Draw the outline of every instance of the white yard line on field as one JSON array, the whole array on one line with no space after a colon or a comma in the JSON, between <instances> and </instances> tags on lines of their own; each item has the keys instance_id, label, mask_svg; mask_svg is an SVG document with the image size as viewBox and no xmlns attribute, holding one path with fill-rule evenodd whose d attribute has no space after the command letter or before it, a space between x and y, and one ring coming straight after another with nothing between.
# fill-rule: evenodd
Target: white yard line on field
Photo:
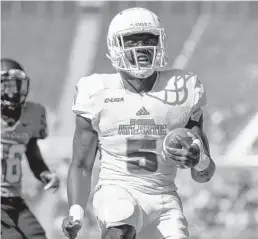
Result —
<instances>
[{"instance_id":1,"label":"white yard line on field","mask_svg":"<svg viewBox=\"0 0 258 239\"><path fill-rule=\"evenodd\" d=\"M195 25L194 25L190 34L188 38L185 42L182 50L178 57L175 60L173 64L173 68L184 69L191 58L197 45L199 42L204 32L209 24L210 16L208 13L202 13L197 19Z\"/></svg>"},{"instance_id":2,"label":"white yard line on field","mask_svg":"<svg viewBox=\"0 0 258 239\"><path fill-rule=\"evenodd\" d=\"M239 158L240 156L242 157L242 161L248 161L245 157L251 150L251 148L253 144L258 137L258 112L257 112L248 123L244 129L240 132L236 138L231 144L228 148L228 149L225 155L225 163L235 162L235 158ZM258 157L256 154L255 159L256 157L256 162L255 166L257 166L258 164Z\"/></svg>"},{"instance_id":3,"label":"white yard line on field","mask_svg":"<svg viewBox=\"0 0 258 239\"><path fill-rule=\"evenodd\" d=\"M89 74L92 70L97 50L98 43L98 39L100 32L100 25L101 15L97 13L86 13L80 17L80 19L77 25L76 34L74 39L73 46L70 57L68 73L66 78L65 85L60 102L60 105L58 114L60 118L60 126L57 134L61 136L72 136L74 129L74 114L71 109L72 105L72 100L75 90L75 86L78 81L81 77Z\"/></svg>"}]
</instances>

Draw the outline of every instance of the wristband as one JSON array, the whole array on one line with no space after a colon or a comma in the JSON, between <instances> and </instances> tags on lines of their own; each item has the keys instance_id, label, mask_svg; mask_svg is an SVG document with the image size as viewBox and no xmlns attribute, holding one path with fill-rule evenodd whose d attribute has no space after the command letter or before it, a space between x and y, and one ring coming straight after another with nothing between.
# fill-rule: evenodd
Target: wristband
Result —
<instances>
[{"instance_id":1,"label":"wristband","mask_svg":"<svg viewBox=\"0 0 258 239\"><path fill-rule=\"evenodd\" d=\"M203 171L209 167L210 162L210 158L205 154L204 154L200 156L200 160L199 163L193 168L196 169L198 171Z\"/></svg>"},{"instance_id":2,"label":"wristband","mask_svg":"<svg viewBox=\"0 0 258 239\"><path fill-rule=\"evenodd\" d=\"M71 206L69 211L69 215L73 217L73 222L78 221L81 223L83 222L84 212L83 208L79 205L77 204L75 204Z\"/></svg>"},{"instance_id":3,"label":"wristband","mask_svg":"<svg viewBox=\"0 0 258 239\"><path fill-rule=\"evenodd\" d=\"M210 159L209 156L206 155L203 149L203 147L202 142L198 139L194 139L193 142L194 143L198 145L200 149L200 160L198 164L193 168L198 171L203 171L208 168L210 163Z\"/></svg>"}]
</instances>

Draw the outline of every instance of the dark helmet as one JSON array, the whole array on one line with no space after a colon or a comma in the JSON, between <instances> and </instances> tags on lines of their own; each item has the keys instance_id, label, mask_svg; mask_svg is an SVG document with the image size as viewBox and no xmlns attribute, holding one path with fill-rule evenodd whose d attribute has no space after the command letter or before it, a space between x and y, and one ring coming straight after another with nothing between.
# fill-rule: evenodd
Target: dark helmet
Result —
<instances>
[{"instance_id":1,"label":"dark helmet","mask_svg":"<svg viewBox=\"0 0 258 239\"><path fill-rule=\"evenodd\" d=\"M19 109L22 107L25 102L29 89L29 79L21 65L15 61L10 59L2 58L1 59L1 106L2 114L4 110L10 111L14 111L18 108Z\"/></svg>"}]
</instances>

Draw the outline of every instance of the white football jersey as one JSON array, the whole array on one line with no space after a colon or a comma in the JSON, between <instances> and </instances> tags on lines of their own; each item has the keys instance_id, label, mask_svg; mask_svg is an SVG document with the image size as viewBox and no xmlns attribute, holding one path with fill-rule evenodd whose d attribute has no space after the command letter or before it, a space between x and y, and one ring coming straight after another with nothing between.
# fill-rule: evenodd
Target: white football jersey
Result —
<instances>
[{"instance_id":1,"label":"white football jersey","mask_svg":"<svg viewBox=\"0 0 258 239\"><path fill-rule=\"evenodd\" d=\"M90 76L81 78L76 87L76 94L74 98L73 111L78 115L90 119L94 128L98 132L99 140L99 147L101 154L101 168L99 176L99 184L115 184L123 186L129 186L152 194L173 191L177 190L174 181L177 169L169 161L165 161L161 155L163 139L168 132L177 127L185 127L190 117L196 118L200 116L201 109L206 103L205 92L202 85L195 74L190 73L180 70L166 70L158 73L157 79L151 91L143 94L134 93L125 89L119 73L113 74L94 74Z\"/></svg>"}]
</instances>

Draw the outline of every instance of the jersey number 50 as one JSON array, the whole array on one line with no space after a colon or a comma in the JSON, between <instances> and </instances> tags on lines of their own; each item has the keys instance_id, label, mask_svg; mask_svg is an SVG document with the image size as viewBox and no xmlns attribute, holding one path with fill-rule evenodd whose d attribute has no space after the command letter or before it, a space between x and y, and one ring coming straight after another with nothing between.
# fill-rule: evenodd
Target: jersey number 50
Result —
<instances>
[{"instance_id":1,"label":"jersey number 50","mask_svg":"<svg viewBox=\"0 0 258 239\"><path fill-rule=\"evenodd\" d=\"M18 183L20 182L22 173L21 172L21 162L22 156L25 151L25 146L21 144L13 144L15 145L9 144L1 144L1 149L2 155L1 159L2 163L2 180L3 182L14 183Z\"/></svg>"}]
</instances>

